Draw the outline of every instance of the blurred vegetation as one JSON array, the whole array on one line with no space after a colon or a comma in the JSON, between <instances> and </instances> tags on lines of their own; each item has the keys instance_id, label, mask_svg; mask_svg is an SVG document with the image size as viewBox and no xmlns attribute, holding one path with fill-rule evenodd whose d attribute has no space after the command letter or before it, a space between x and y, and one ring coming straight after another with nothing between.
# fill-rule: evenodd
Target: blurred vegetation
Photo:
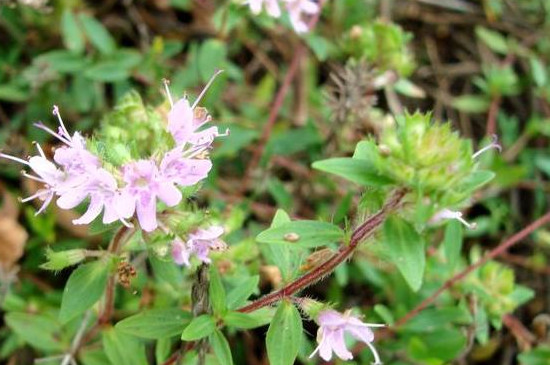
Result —
<instances>
[{"instance_id":1,"label":"blurred vegetation","mask_svg":"<svg viewBox=\"0 0 550 365\"><path fill-rule=\"evenodd\" d=\"M434 141L455 141L463 155L446 155L445 147L434 143L433 158L459 159L488 144L493 134L499 135L503 153L488 152L480 157L481 168L495 172L495 178L472 197L441 201L442 206L458 203L476 230L464 230L459 223L417 225L435 213L427 210L422 218L411 219L423 233L426 252L424 276L414 292L404 270L383 243L392 227L358 250L350 264L338 268L333 276L307 290L305 294L359 308L371 322L394 324L454 275L480 259L483 254L548 211L550 184L550 39L550 2L546 0L509 1L505 0L327 0L314 30L304 35L295 35L287 18L273 19L264 14L255 17L240 1L203 0L43 1L0 1L0 145L3 152L25 157L37 140L49 151L56 146L32 124L40 120L52 126L51 105L58 104L69 127L89 135L107 119L116 120L115 108L139 93L145 104L156 108L166 102L161 79L169 79L173 96L197 95L216 69L224 70L202 100L222 130L230 127L231 135L217 141L211 157L215 165L202 192L193 197L193 203L224 222L230 233L226 239L231 249L214 260L227 290L230 309L238 308L250 296L271 291L294 274L280 271L276 253L256 243L255 236L270 225L278 207L294 218L323 220L347 228L379 208L386 194L379 188L360 189L356 184L310 168L315 161L349 156L375 139L389 146L397 139L412 149L377 163L389 176L414 187L401 160L414 160L422 145L411 133L392 136L387 127L406 111L428 113L434 121L450 121L452 130L471 140L471 144L456 141L452 131L444 126ZM448 289L436 302L377 344L386 364L550 364L550 230L542 228ZM59 363L85 316L97 317L96 309L63 324L57 319L63 291L72 268L52 272L43 270L47 253L51 270L57 251L76 250L59 267L82 262L78 249L106 249L114 227L71 225L74 214L51 208L36 217L34 206L17 204L16 197L30 195L38 188L30 181L22 182L17 165L0 162L0 300L3 319L0 331L0 359L8 364ZM144 309L190 308L190 272L165 259L166 247L149 237L134 237L124 253L137 272L128 286L118 285L113 324L129 317L135 321L115 327L105 325L78 349L77 362L86 365L164 363L180 344L178 337L187 319L180 311L162 312L162 318L173 325L171 336L158 337L150 327L159 317L130 317ZM227 334L235 364L266 364L265 326L243 333L230 326ZM295 61L298 69L264 146L262 135L279 88ZM425 176L435 200L463 176ZM305 322L306 340L299 352L299 363L316 363L307 359L314 347L313 324ZM357 350L355 364L370 364L370 354ZM148 128L128 118L115 128ZM76 270L99 271L97 262L89 262ZM269 313L260 313L255 323L268 323ZM105 278L98 274L92 287L101 287ZM188 352L182 363L194 363L194 353ZM305 250L296 267L308 264ZM116 270L117 260L108 263ZM219 363L213 355L209 363Z\"/></svg>"}]
</instances>

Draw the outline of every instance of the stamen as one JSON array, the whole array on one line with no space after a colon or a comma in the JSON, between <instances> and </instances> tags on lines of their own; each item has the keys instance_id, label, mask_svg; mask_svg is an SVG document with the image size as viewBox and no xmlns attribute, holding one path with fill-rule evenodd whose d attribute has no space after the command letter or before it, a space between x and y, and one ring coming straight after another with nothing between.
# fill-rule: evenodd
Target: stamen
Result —
<instances>
[{"instance_id":1,"label":"stamen","mask_svg":"<svg viewBox=\"0 0 550 365\"><path fill-rule=\"evenodd\" d=\"M164 85L166 94L172 108L174 104L173 101L170 91L169 86L170 82L168 79L164 78L163 77L162 81Z\"/></svg>"},{"instance_id":2,"label":"stamen","mask_svg":"<svg viewBox=\"0 0 550 365\"><path fill-rule=\"evenodd\" d=\"M24 203L35 199L50 193L50 191L42 189L36 193L28 197L24 198L21 199L21 202Z\"/></svg>"},{"instance_id":3,"label":"stamen","mask_svg":"<svg viewBox=\"0 0 550 365\"><path fill-rule=\"evenodd\" d=\"M0 153L0 157L3 158L4 158L20 163L28 166L29 164L29 162L20 158L13 156L2 153Z\"/></svg>"},{"instance_id":4,"label":"stamen","mask_svg":"<svg viewBox=\"0 0 550 365\"><path fill-rule=\"evenodd\" d=\"M214 74L210 79L197 98L191 107L193 109L195 108L205 94L206 92L212 84L216 77L224 71L222 70L217 70Z\"/></svg>"},{"instance_id":5,"label":"stamen","mask_svg":"<svg viewBox=\"0 0 550 365\"><path fill-rule=\"evenodd\" d=\"M64 143L68 145L72 144L71 143L71 140L68 138L56 132L55 132L42 123L40 122L36 122L38 123L34 123L34 126L45 131L51 135L55 137Z\"/></svg>"},{"instance_id":6,"label":"stamen","mask_svg":"<svg viewBox=\"0 0 550 365\"><path fill-rule=\"evenodd\" d=\"M66 137L70 139L70 135L64 124L60 114L59 109L57 105L54 105L53 108L53 114L57 116L58 119L62 130Z\"/></svg>"},{"instance_id":7,"label":"stamen","mask_svg":"<svg viewBox=\"0 0 550 365\"><path fill-rule=\"evenodd\" d=\"M23 176L30 179L39 182L44 183L46 182L42 179L36 176L28 174L26 171L21 171L22 176Z\"/></svg>"},{"instance_id":8,"label":"stamen","mask_svg":"<svg viewBox=\"0 0 550 365\"><path fill-rule=\"evenodd\" d=\"M480 155L488 150L493 148L498 150L500 153L502 150L502 148L498 142L498 137L495 133L492 137L492 140L490 144L482 148L478 151L472 155L473 160L474 159Z\"/></svg>"},{"instance_id":9,"label":"stamen","mask_svg":"<svg viewBox=\"0 0 550 365\"><path fill-rule=\"evenodd\" d=\"M373 365L382 365L382 363L379 355L375 347L369 342L365 342L366 344L370 349L375 359L375 362L371 364Z\"/></svg>"},{"instance_id":10,"label":"stamen","mask_svg":"<svg viewBox=\"0 0 550 365\"><path fill-rule=\"evenodd\" d=\"M45 154L44 153L44 152L38 142L34 141L32 143L34 144L38 151L41 156L42 157L46 159L47 159Z\"/></svg>"},{"instance_id":11,"label":"stamen","mask_svg":"<svg viewBox=\"0 0 550 365\"><path fill-rule=\"evenodd\" d=\"M36 216L44 211L52 200L54 195L52 194L54 193L50 193L48 197L44 200L44 202L38 211L35 212L35 216Z\"/></svg>"}]
</instances>

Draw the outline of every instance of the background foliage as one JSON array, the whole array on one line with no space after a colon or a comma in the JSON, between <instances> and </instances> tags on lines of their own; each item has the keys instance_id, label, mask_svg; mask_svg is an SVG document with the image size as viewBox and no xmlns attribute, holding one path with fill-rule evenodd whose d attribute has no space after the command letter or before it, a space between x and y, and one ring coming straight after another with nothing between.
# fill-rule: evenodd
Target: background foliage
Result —
<instances>
[{"instance_id":1,"label":"background foliage","mask_svg":"<svg viewBox=\"0 0 550 365\"><path fill-rule=\"evenodd\" d=\"M235 311L251 299L281 286L311 268L323 253L319 246L331 248L384 203L386 178L415 188L405 173L408 162L425 158L426 144L411 147L400 156L378 163L385 176L368 175L375 139L395 152L392 117L414 112L431 113L432 119L451 122L451 129L472 140L460 156L449 155L447 161L455 161L488 144L492 134L498 134L504 151L480 156L480 170L494 171L494 179L472 195L472 191L493 177L477 176L465 198L446 194L441 173L424 177L429 193L442 204L460 204L475 230L464 229L458 221L425 225L434 212L420 209L387 220L379 234L358 248L352 260L323 281L307 289L304 294L346 307L354 307L370 321L389 324L376 343L386 364L501 363L550 364L550 286L548 262L550 231L529 229L520 243L509 249L502 242L548 212L550 97L548 22L550 3L544 0L513 1L327 0L314 31L298 37L286 17L276 21L265 14L255 16L239 2L206 0L96 1L63 0L46 2L0 1L0 144L4 153L27 155L36 139L49 150L55 145L31 125L38 120L52 124L51 104L59 105L72 130L96 131L111 110L136 90L147 105L163 104L162 78L170 79L173 95L197 94L216 69L225 69L203 101L222 129L230 128L231 135L218 141L212 153L214 168L200 193L191 192L193 206L208 207L208 214L224 223L229 251L215 255L210 272L211 315L191 316L191 284L195 270L179 267L167 258L162 238L133 236L120 255L84 262L79 250L107 250L114 228L72 226L73 214L51 208L36 217L32 205L19 205L15 198L29 195L38 188L20 178L17 165L1 163L0 300L3 319L0 334L0 359L10 364L59 363L71 352L85 365L167 363L182 342L208 338L212 349L207 362L225 364L273 364L314 363L319 359L307 359L314 347L315 325L287 302L246 315ZM271 117L277 95L290 72L295 74L285 94L279 116ZM292 231L300 235L300 244L290 254L280 235ZM355 346L355 364L370 363L369 352ZM427 308L416 312L414 308L440 288L444 289ZM104 293L109 284L114 295L114 308L106 313ZM185 351L182 363L196 362L196 351ZM487 252L495 253L485 265L473 267ZM74 341L81 325L90 329L84 338ZM434 145L434 155L443 154L448 146ZM136 272L120 269L126 261ZM75 255L56 256L61 250ZM215 326L222 319L226 327Z\"/></svg>"}]
</instances>

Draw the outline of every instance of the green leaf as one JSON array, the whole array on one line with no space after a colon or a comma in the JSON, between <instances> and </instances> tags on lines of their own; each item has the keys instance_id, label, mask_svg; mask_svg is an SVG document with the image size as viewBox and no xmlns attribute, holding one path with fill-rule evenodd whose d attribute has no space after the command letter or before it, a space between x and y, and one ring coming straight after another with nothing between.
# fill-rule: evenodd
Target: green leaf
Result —
<instances>
[{"instance_id":1,"label":"green leaf","mask_svg":"<svg viewBox=\"0 0 550 365\"><path fill-rule=\"evenodd\" d=\"M89 40L96 49L103 54L109 54L113 53L116 49L116 42L106 28L102 25L103 24L91 16L84 14L80 14L79 18L83 26L85 33Z\"/></svg>"},{"instance_id":2,"label":"green leaf","mask_svg":"<svg viewBox=\"0 0 550 365\"><path fill-rule=\"evenodd\" d=\"M456 264L459 260L462 247L462 224L455 220L451 220L453 221L448 222L445 228L445 232L444 236L443 245L446 259L450 268L454 268Z\"/></svg>"},{"instance_id":3,"label":"green leaf","mask_svg":"<svg viewBox=\"0 0 550 365\"><path fill-rule=\"evenodd\" d=\"M117 62L111 61L104 61L96 64L86 69L83 75L92 80L106 82L112 82L124 80L130 77L129 69Z\"/></svg>"},{"instance_id":4,"label":"green leaf","mask_svg":"<svg viewBox=\"0 0 550 365\"><path fill-rule=\"evenodd\" d=\"M508 43L505 37L499 33L480 26L475 27L475 32L478 38L480 38L489 48L498 53L503 54L507 54L509 51Z\"/></svg>"},{"instance_id":5,"label":"green leaf","mask_svg":"<svg viewBox=\"0 0 550 365\"><path fill-rule=\"evenodd\" d=\"M259 282L259 275L255 275L242 280L241 280L237 286L230 291L227 296L227 306L229 309L233 309L237 308L245 303L252 293L254 293L258 286Z\"/></svg>"},{"instance_id":6,"label":"green leaf","mask_svg":"<svg viewBox=\"0 0 550 365\"><path fill-rule=\"evenodd\" d=\"M424 90L409 80L408 79L400 78L393 86L396 91L406 96L414 98L425 98L426 94Z\"/></svg>"},{"instance_id":7,"label":"green leaf","mask_svg":"<svg viewBox=\"0 0 550 365\"><path fill-rule=\"evenodd\" d=\"M209 336L216 328L216 322L214 318L210 315L205 314L194 318L184 330L180 338L184 341L193 341Z\"/></svg>"},{"instance_id":8,"label":"green leaf","mask_svg":"<svg viewBox=\"0 0 550 365\"><path fill-rule=\"evenodd\" d=\"M473 319L467 309L461 306L456 307L441 307L427 308L413 318L402 327L402 330L406 332L416 332L421 333L437 331L437 330L448 327L453 324L466 325L471 323Z\"/></svg>"},{"instance_id":9,"label":"green leaf","mask_svg":"<svg viewBox=\"0 0 550 365\"><path fill-rule=\"evenodd\" d=\"M108 269L104 262L98 261L82 265L73 271L68 280L63 293L61 308L59 314L59 318L64 324L78 315L84 312L100 299L104 291L106 285L108 273Z\"/></svg>"},{"instance_id":10,"label":"green leaf","mask_svg":"<svg viewBox=\"0 0 550 365\"><path fill-rule=\"evenodd\" d=\"M51 318L45 316L19 312L12 312L5 315L4 319L6 323L13 331L17 336L30 345L40 350L53 352L65 350L67 345L60 340L61 327L59 323Z\"/></svg>"},{"instance_id":11,"label":"green leaf","mask_svg":"<svg viewBox=\"0 0 550 365\"><path fill-rule=\"evenodd\" d=\"M226 63L226 59L227 51L225 43L219 40L211 39L203 43L200 48L198 54L199 73L203 81L209 80L216 71L223 68Z\"/></svg>"},{"instance_id":12,"label":"green leaf","mask_svg":"<svg viewBox=\"0 0 550 365\"><path fill-rule=\"evenodd\" d=\"M521 353L518 357L518 359L522 365L550 365L550 346L546 345L541 345L533 349L526 352Z\"/></svg>"},{"instance_id":13,"label":"green leaf","mask_svg":"<svg viewBox=\"0 0 550 365\"><path fill-rule=\"evenodd\" d=\"M5 84L0 86L0 100L11 102L22 102L27 100L29 96L28 91L24 90L20 87L15 85Z\"/></svg>"},{"instance_id":14,"label":"green leaf","mask_svg":"<svg viewBox=\"0 0 550 365\"><path fill-rule=\"evenodd\" d=\"M284 280L290 280L293 274L295 269L299 264L300 258L292 250L293 248L286 243L267 243L260 246L263 256L265 256L268 263L278 267ZM291 222L290 218L284 210L278 209L272 221L271 228L275 228Z\"/></svg>"},{"instance_id":15,"label":"green leaf","mask_svg":"<svg viewBox=\"0 0 550 365\"><path fill-rule=\"evenodd\" d=\"M529 58L529 62L533 79L535 81L536 85L540 87L544 86L547 82L548 77L546 69L544 65L539 58L533 56Z\"/></svg>"},{"instance_id":16,"label":"green leaf","mask_svg":"<svg viewBox=\"0 0 550 365\"><path fill-rule=\"evenodd\" d=\"M490 181L495 177L495 173L491 171L485 170L477 170L468 176L463 182L461 188L462 191L467 192L473 191L488 183Z\"/></svg>"},{"instance_id":17,"label":"green leaf","mask_svg":"<svg viewBox=\"0 0 550 365\"><path fill-rule=\"evenodd\" d=\"M83 55L79 55L67 50L55 50L43 54L36 58L34 62L45 63L49 67L54 70L61 73L75 73L83 70L87 67L89 62Z\"/></svg>"},{"instance_id":18,"label":"green leaf","mask_svg":"<svg viewBox=\"0 0 550 365\"><path fill-rule=\"evenodd\" d=\"M424 241L411 224L401 218L395 217L390 217L385 221L384 228L385 242L387 245L387 250L391 260L401 273L407 283L414 292L418 291L422 285L425 263Z\"/></svg>"},{"instance_id":19,"label":"green leaf","mask_svg":"<svg viewBox=\"0 0 550 365\"><path fill-rule=\"evenodd\" d=\"M192 317L190 313L177 308L166 308L164 309L155 309L144 311L124 319L116 324L116 329L121 332L143 338L150 339L160 339L179 335L191 321Z\"/></svg>"},{"instance_id":20,"label":"green leaf","mask_svg":"<svg viewBox=\"0 0 550 365\"><path fill-rule=\"evenodd\" d=\"M272 243L285 244L291 247L306 248L310 248L322 246L341 241L344 237L344 231L335 225L325 222L304 220L285 223L277 227L269 229L260 233L256 238L259 243Z\"/></svg>"},{"instance_id":21,"label":"green leaf","mask_svg":"<svg viewBox=\"0 0 550 365\"><path fill-rule=\"evenodd\" d=\"M273 312L266 308L264 309L255 311L251 313L232 312L228 312L223 318L225 325L241 329L250 329L260 327L265 325L269 323L273 317Z\"/></svg>"},{"instance_id":22,"label":"green leaf","mask_svg":"<svg viewBox=\"0 0 550 365\"><path fill-rule=\"evenodd\" d=\"M266 342L268 358L271 365L290 365L294 364L296 358L301 344L302 334L302 319L297 309L290 303L284 301L279 306L271 323L266 336Z\"/></svg>"},{"instance_id":23,"label":"green leaf","mask_svg":"<svg viewBox=\"0 0 550 365\"><path fill-rule=\"evenodd\" d=\"M64 44L66 48L75 53L81 54L85 48L85 41L84 36L80 28L77 23L76 18L70 10L65 10L62 16L61 23L61 30Z\"/></svg>"},{"instance_id":24,"label":"green leaf","mask_svg":"<svg viewBox=\"0 0 550 365\"><path fill-rule=\"evenodd\" d=\"M452 102L452 106L457 109L464 112L473 113L481 113L485 112L489 109L490 103L486 96L482 95L465 95L454 98Z\"/></svg>"},{"instance_id":25,"label":"green leaf","mask_svg":"<svg viewBox=\"0 0 550 365\"><path fill-rule=\"evenodd\" d=\"M388 177L378 174L373 164L368 160L353 158L333 158L314 162L311 166L315 169L331 173L344 178L348 180L364 186L376 186L374 187L384 186L392 182Z\"/></svg>"},{"instance_id":26,"label":"green leaf","mask_svg":"<svg viewBox=\"0 0 550 365\"><path fill-rule=\"evenodd\" d=\"M118 331L114 328L112 328L107 330L103 331L102 343L106 354L109 360L112 365L146 365L148 364L145 351L145 345L134 337Z\"/></svg>"},{"instance_id":27,"label":"green leaf","mask_svg":"<svg viewBox=\"0 0 550 365\"><path fill-rule=\"evenodd\" d=\"M228 341L220 330L216 329L209 339L210 344L218 361L220 365L232 365L233 363L232 355Z\"/></svg>"},{"instance_id":28,"label":"green leaf","mask_svg":"<svg viewBox=\"0 0 550 365\"><path fill-rule=\"evenodd\" d=\"M209 292L210 300L214 314L223 314L227 310L226 301L226 295L224 287L221 278L217 269L214 265L210 265L210 277Z\"/></svg>"},{"instance_id":29,"label":"green leaf","mask_svg":"<svg viewBox=\"0 0 550 365\"><path fill-rule=\"evenodd\" d=\"M319 61L325 61L328 57L330 53L332 44L325 38L321 36L317 35L313 33L310 33L304 38L309 47L310 47Z\"/></svg>"}]
</instances>

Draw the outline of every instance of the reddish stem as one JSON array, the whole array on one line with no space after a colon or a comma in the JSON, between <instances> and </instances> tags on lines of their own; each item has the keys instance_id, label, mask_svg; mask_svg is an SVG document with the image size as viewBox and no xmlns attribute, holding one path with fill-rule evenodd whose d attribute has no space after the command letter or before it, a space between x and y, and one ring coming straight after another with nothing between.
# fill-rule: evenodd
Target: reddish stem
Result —
<instances>
[{"instance_id":1,"label":"reddish stem","mask_svg":"<svg viewBox=\"0 0 550 365\"><path fill-rule=\"evenodd\" d=\"M397 207L406 193L406 190L398 190L393 196L384 206L381 210L374 215L370 217L354 231L351 237L349 245L341 245L338 253L333 256L304 275L298 278L275 292L268 294L253 302L245 306L238 309L239 312L251 312L272 304L284 298L290 297L296 293L317 282L330 273L340 264L350 257L359 243L372 235L385 219L388 213Z\"/></svg>"},{"instance_id":2,"label":"reddish stem","mask_svg":"<svg viewBox=\"0 0 550 365\"><path fill-rule=\"evenodd\" d=\"M448 280L437 290L429 297L427 298L398 321L394 325L395 328L402 326L430 305L434 303L437 298L444 292L458 282L463 279L469 274L486 263L490 260L504 253L512 246L525 238L534 231L544 225L550 222L550 211L543 216L512 236L502 242L496 247L475 263L469 266Z\"/></svg>"}]
</instances>

